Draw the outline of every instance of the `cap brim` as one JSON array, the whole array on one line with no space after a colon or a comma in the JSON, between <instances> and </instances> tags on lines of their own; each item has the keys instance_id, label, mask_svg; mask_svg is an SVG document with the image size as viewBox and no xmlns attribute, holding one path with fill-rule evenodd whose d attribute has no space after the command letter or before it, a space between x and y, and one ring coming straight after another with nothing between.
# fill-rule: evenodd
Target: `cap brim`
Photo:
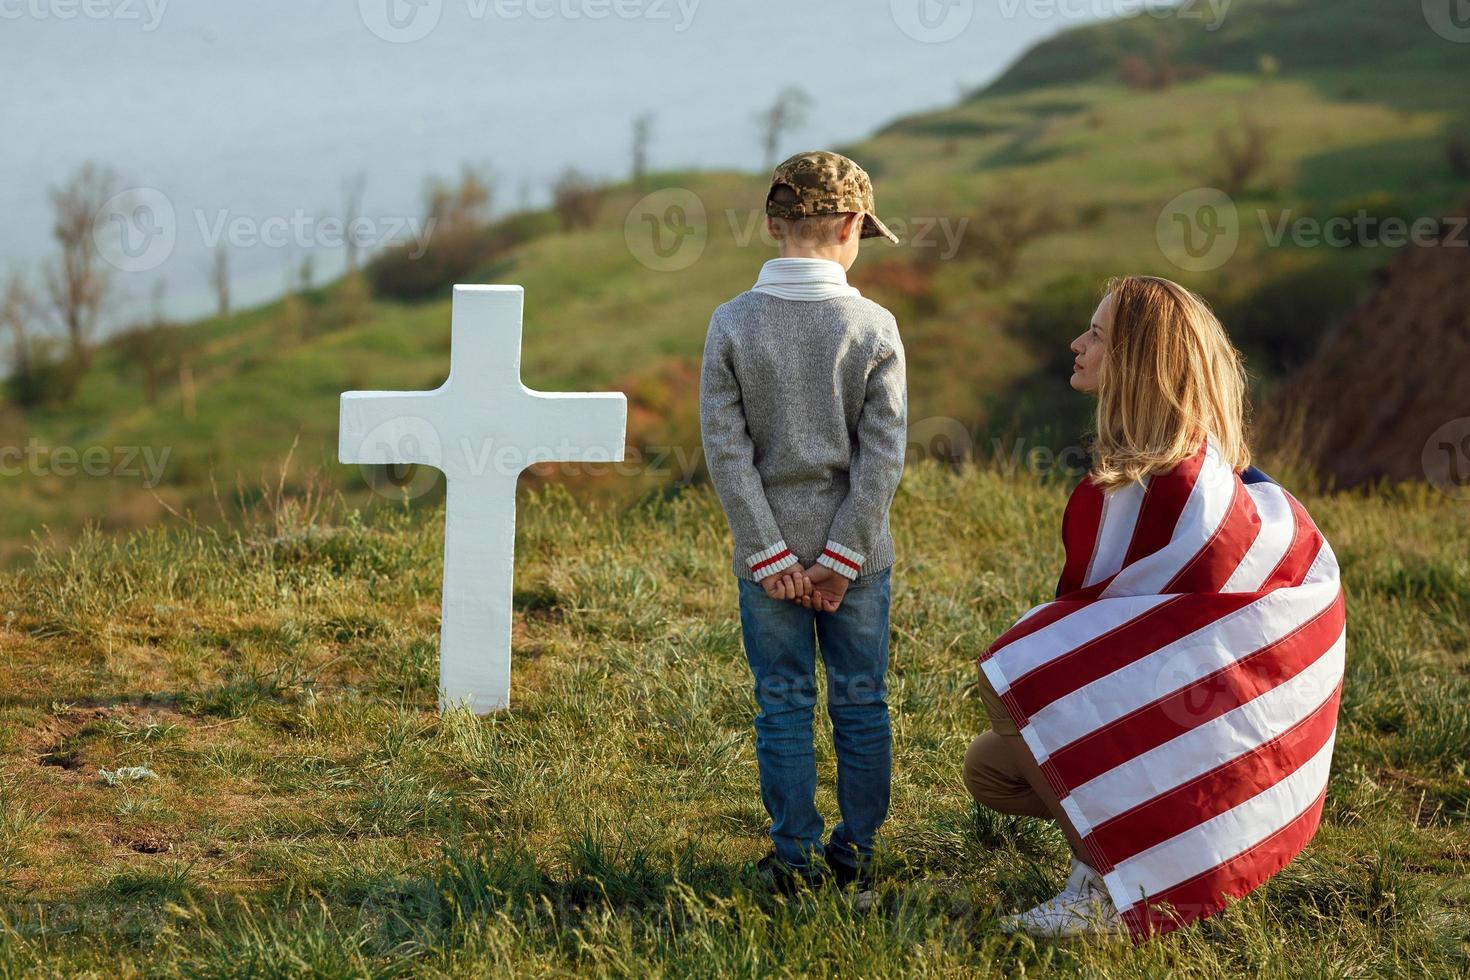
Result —
<instances>
[{"instance_id":1,"label":"cap brim","mask_svg":"<svg viewBox=\"0 0 1470 980\"><path fill-rule=\"evenodd\" d=\"M882 237L894 244L900 244L900 239L874 215L869 213L864 215L864 224L861 238L869 238Z\"/></svg>"}]
</instances>

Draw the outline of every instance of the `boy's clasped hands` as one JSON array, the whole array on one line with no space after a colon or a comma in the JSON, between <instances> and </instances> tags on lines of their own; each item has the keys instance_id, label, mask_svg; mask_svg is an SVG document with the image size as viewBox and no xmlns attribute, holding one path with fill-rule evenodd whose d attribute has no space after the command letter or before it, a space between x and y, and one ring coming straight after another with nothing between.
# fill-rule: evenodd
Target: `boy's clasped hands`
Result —
<instances>
[{"instance_id":1,"label":"boy's clasped hands","mask_svg":"<svg viewBox=\"0 0 1470 980\"><path fill-rule=\"evenodd\" d=\"M778 600L791 601L806 608L820 612L835 613L841 605L850 583L849 579L824 565L816 564L807 568L798 565L790 569L767 576L759 582L770 597Z\"/></svg>"}]
</instances>

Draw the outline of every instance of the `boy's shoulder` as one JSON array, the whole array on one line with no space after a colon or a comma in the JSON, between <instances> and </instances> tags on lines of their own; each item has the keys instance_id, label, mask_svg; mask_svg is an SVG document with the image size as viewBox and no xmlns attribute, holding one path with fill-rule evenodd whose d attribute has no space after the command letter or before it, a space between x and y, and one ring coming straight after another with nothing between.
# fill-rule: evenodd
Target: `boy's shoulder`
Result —
<instances>
[{"instance_id":1,"label":"boy's shoulder","mask_svg":"<svg viewBox=\"0 0 1470 980\"><path fill-rule=\"evenodd\" d=\"M743 318L771 316L773 309L772 304L777 304L776 309L789 305L795 312L820 312L835 316L851 324L855 329L872 331L880 335L898 336L898 326L895 316L886 307L862 295L839 297L812 302L804 302L780 299L755 290L748 290L717 306L712 317L712 325L723 322L737 322Z\"/></svg>"}]
</instances>

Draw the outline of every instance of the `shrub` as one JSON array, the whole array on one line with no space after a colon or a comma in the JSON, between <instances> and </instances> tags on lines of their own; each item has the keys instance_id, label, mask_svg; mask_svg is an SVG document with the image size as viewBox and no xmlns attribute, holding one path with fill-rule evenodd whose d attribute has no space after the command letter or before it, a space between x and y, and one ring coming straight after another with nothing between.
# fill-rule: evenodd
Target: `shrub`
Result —
<instances>
[{"instance_id":1,"label":"shrub","mask_svg":"<svg viewBox=\"0 0 1470 980\"><path fill-rule=\"evenodd\" d=\"M391 247L377 256L368 267L367 274L373 293L386 298L412 300L438 295L461 279L488 255L488 244L485 227L491 202L491 189L488 179L467 168L456 187L437 181L430 185L427 195L425 238L422 242L405 242Z\"/></svg>"},{"instance_id":2,"label":"shrub","mask_svg":"<svg viewBox=\"0 0 1470 980\"><path fill-rule=\"evenodd\" d=\"M553 200L553 209L560 219L563 231L571 231L592 226L600 213L606 194L606 187L574 169L568 169L557 179L552 188Z\"/></svg>"},{"instance_id":3,"label":"shrub","mask_svg":"<svg viewBox=\"0 0 1470 980\"><path fill-rule=\"evenodd\" d=\"M912 261L895 259L883 261L860 268L854 280L860 289L894 312L902 319L918 315L932 315L939 306L933 291L933 280L939 264L932 261Z\"/></svg>"},{"instance_id":4,"label":"shrub","mask_svg":"<svg viewBox=\"0 0 1470 980\"><path fill-rule=\"evenodd\" d=\"M1451 172L1457 179L1470 180L1470 142L1462 135L1457 134L1449 137L1446 142L1446 159Z\"/></svg>"},{"instance_id":5,"label":"shrub","mask_svg":"<svg viewBox=\"0 0 1470 980\"><path fill-rule=\"evenodd\" d=\"M62 402L74 386L73 372L75 368L66 357L60 345L53 337L27 337L27 355L24 360L17 360L5 382L7 400L22 408L30 408Z\"/></svg>"},{"instance_id":6,"label":"shrub","mask_svg":"<svg viewBox=\"0 0 1470 980\"><path fill-rule=\"evenodd\" d=\"M367 279L361 272L351 271L341 280L333 294L330 306L330 321L332 326L337 327L347 326L361 322L367 318L370 312L372 297L372 291Z\"/></svg>"},{"instance_id":7,"label":"shrub","mask_svg":"<svg viewBox=\"0 0 1470 980\"><path fill-rule=\"evenodd\" d=\"M1218 168L1213 180L1225 193L1233 196L1247 191L1269 161L1271 131L1252 117L1242 116L1238 121L1234 131L1222 127L1216 134Z\"/></svg>"},{"instance_id":8,"label":"shrub","mask_svg":"<svg viewBox=\"0 0 1470 980\"><path fill-rule=\"evenodd\" d=\"M120 334L115 342L120 354L137 369L142 380L146 401L150 404L155 402L164 379L177 373L180 356L180 328L161 322L139 326Z\"/></svg>"},{"instance_id":9,"label":"shrub","mask_svg":"<svg viewBox=\"0 0 1470 980\"><path fill-rule=\"evenodd\" d=\"M484 237L479 228L466 227L435 232L424 247L406 243L389 248L373 260L366 270L373 294L387 298L402 300L416 300L440 295L445 289L459 281L486 256Z\"/></svg>"},{"instance_id":10,"label":"shrub","mask_svg":"<svg viewBox=\"0 0 1470 980\"><path fill-rule=\"evenodd\" d=\"M1031 242L1061 228L1061 219L1055 208L1019 188L1002 189L972 219L959 252L960 257L977 259L982 266L976 278L980 285L990 287L1004 285L1012 279L1024 250Z\"/></svg>"}]
</instances>

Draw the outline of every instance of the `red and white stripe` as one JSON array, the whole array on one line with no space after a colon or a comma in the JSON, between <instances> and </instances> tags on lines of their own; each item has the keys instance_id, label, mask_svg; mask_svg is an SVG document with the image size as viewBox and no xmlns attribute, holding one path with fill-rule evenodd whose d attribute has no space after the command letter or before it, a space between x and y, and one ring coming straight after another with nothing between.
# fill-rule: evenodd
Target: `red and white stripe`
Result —
<instances>
[{"instance_id":1,"label":"red and white stripe","mask_svg":"<svg viewBox=\"0 0 1470 980\"><path fill-rule=\"evenodd\" d=\"M849 579L857 579L864 562L864 555L837 542L829 540L826 544L822 554L817 558L818 563L830 568Z\"/></svg>"},{"instance_id":2,"label":"red and white stripe","mask_svg":"<svg viewBox=\"0 0 1470 980\"><path fill-rule=\"evenodd\" d=\"M1336 556L1298 501L1274 483L1243 484L1207 442L1198 455L1167 473L1107 494L1086 480L1072 495L1062 524L1066 559L1056 599L1029 611L983 655L980 662L1076 827L1131 932L1139 939L1211 914L1258 886L1292 859L1311 838L1320 816L1335 734L1345 655L1344 606Z\"/></svg>"},{"instance_id":3,"label":"red and white stripe","mask_svg":"<svg viewBox=\"0 0 1470 980\"><path fill-rule=\"evenodd\" d=\"M798 564L799 561L783 540L750 556L747 561L753 575L758 580L783 571Z\"/></svg>"}]
</instances>

